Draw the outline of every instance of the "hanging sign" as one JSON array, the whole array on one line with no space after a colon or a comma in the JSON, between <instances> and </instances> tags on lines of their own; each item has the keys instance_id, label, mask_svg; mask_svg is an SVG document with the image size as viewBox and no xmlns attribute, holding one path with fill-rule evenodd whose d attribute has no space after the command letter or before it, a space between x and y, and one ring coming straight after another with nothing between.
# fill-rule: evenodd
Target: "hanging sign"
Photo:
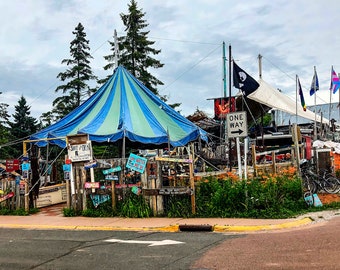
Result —
<instances>
[{"instance_id":1,"label":"hanging sign","mask_svg":"<svg viewBox=\"0 0 340 270\"><path fill-rule=\"evenodd\" d=\"M130 154L128 161L126 165L126 167L130 169L138 172L143 173L145 169L147 161L147 159L131 153Z\"/></svg>"},{"instance_id":2,"label":"hanging sign","mask_svg":"<svg viewBox=\"0 0 340 270\"><path fill-rule=\"evenodd\" d=\"M63 171L66 172L70 172L71 170L71 165L69 164L64 164L63 167Z\"/></svg>"},{"instance_id":3,"label":"hanging sign","mask_svg":"<svg viewBox=\"0 0 340 270\"><path fill-rule=\"evenodd\" d=\"M30 163L23 163L21 166L22 171L29 171L30 169Z\"/></svg>"},{"instance_id":4,"label":"hanging sign","mask_svg":"<svg viewBox=\"0 0 340 270\"><path fill-rule=\"evenodd\" d=\"M69 159L73 162L87 161L92 160L92 148L91 141L87 141L87 143L85 144L81 144L73 145L69 144L68 147L68 155Z\"/></svg>"},{"instance_id":5,"label":"hanging sign","mask_svg":"<svg viewBox=\"0 0 340 270\"><path fill-rule=\"evenodd\" d=\"M19 170L19 160L17 159L13 159L11 160L6 160L6 171L8 172L12 172L18 170Z\"/></svg>"},{"instance_id":6,"label":"hanging sign","mask_svg":"<svg viewBox=\"0 0 340 270\"><path fill-rule=\"evenodd\" d=\"M214 107L215 119L225 119L227 114L231 112L235 112L236 104L236 102L235 97L227 98L228 97L224 97L222 98L218 98L214 99Z\"/></svg>"}]
</instances>

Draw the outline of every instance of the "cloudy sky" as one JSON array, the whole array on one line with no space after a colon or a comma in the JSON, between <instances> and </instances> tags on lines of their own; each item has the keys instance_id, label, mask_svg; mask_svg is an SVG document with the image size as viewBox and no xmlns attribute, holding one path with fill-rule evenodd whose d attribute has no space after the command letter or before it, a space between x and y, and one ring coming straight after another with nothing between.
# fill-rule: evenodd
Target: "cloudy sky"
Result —
<instances>
[{"instance_id":1,"label":"cloudy sky","mask_svg":"<svg viewBox=\"0 0 340 270\"><path fill-rule=\"evenodd\" d=\"M297 0L293 1L279 0L198 0L194 1L172 0L137 0L138 6L146 13L145 18L148 24L149 40L155 41L154 48L161 49L161 53L154 57L164 63L164 68L150 71L165 84L159 88L160 94L169 96L169 103L181 102L180 112L186 116L193 113L197 108L213 115L213 102L210 98L223 96L223 79L222 42L226 43L226 52L228 58L228 45L232 47L232 56L241 68L257 79L259 71L258 64L258 54L262 55L262 76L265 81L295 99L295 76L298 75L303 88L307 105L314 105L314 97L308 96L315 65L320 83L320 89L317 93L317 103L329 102L330 71L332 64L336 72L340 72L340 36L338 32L340 0ZM58 85L62 84L56 77L59 72L64 72L67 67L61 64L62 59L70 58L69 49L70 43L74 38L72 32L80 21L84 25L93 58L91 64L94 74L101 78L108 74L102 69L106 63L103 57L111 52L108 40L112 41L114 30L120 35L124 35L124 27L118 14L122 13L127 14L129 0L114 1L110 0L0 0L0 52L0 101L8 104L11 115L21 95L25 97L31 107L32 116L37 117L52 108L52 101L59 95L54 91ZM340 98L336 95L331 98L336 103ZM236 94L238 90L232 88L232 94Z\"/></svg>"}]
</instances>

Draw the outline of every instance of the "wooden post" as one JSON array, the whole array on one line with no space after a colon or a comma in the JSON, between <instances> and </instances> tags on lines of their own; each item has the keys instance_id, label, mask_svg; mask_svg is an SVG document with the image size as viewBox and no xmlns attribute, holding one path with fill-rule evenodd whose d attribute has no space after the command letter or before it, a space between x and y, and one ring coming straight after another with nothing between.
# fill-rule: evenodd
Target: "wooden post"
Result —
<instances>
[{"instance_id":1,"label":"wooden post","mask_svg":"<svg viewBox=\"0 0 340 270\"><path fill-rule=\"evenodd\" d=\"M195 191L194 174L194 163L193 165L194 155L194 148L192 143L189 147L189 159L193 160L192 161L190 164L189 162L189 171L190 187L192 191L191 198L192 214L196 214L196 208L195 195Z\"/></svg>"},{"instance_id":2,"label":"wooden post","mask_svg":"<svg viewBox=\"0 0 340 270\"><path fill-rule=\"evenodd\" d=\"M295 159L297 168L297 172L299 172L300 160L300 153L299 148L298 133L297 124L294 124L293 127L293 139L295 151Z\"/></svg>"},{"instance_id":3,"label":"wooden post","mask_svg":"<svg viewBox=\"0 0 340 270\"><path fill-rule=\"evenodd\" d=\"M114 210L116 210L116 203L115 188L115 181L111 181L111 192L112 208Z\"/></svg>"},{"instance_id":4,"label":"wooden post","mask_svg":"<svg viewBox=\"0 0 340 270\"><path fill-rule=\"evenodd\" d=\"M253 166L254 176L257 176L257 171L256 156L256 151L255 146L253 143L251 147L252 149L252 160Z\"/></svg>"},{"instance_id":5,"label":"wooden post","mask_svg":"<svg viewBox=\"0 0 340 270\"><path fill-rule=\"evenodd\" d=\"M66 180L66 198L67 208L71 208L71 200L70 185L70 179L68 180Z\"/></svg>"},{"instance_id":6,"label":"wooden post","mask_svg":"<svg viewBox=\"0 0 340 270\"><path fill-rule=\"evenodd\" d=\"M275 153L273 150L272 155L272 168L273 174L276 174L276 160Z\"/></svg>"},{"instance_id":7,"label":"wooden post","mask_svg":"<svg viewBox=\"0 0 340 270\"><path fill-rule=\"evenodd\" d=\"M75 179L76 189L76 195L75 193L76 200L75 205L76 203L76 208L74 209L79 210L80 210L81 197L80 196L80 179L79 166L77 166L79 165L75 166L75 177L76 175Z\"/></svg>"},{"instance_id":8,"label":"wooden post","mask_svg":"<svg viewBox=\"0 0 340 270\"><path fill-rule=\"evenodd\" d=\"M151 196L152 205L153 215L156 216L157 214L157 200L156 195L152 195L154 196ZM151 184L151 189L155 189L156 187L156 179L152 179L150 180Z\"/></svg>"},{"instance_id":9,"label":"wooden post","mask_svg":"<svg viewBox=\"0 0 340 270\"><path fill-rule=\"evenodd\" d=\"M81 175L80 184L81 182L80 190L82 197L82 209L80 210L86 210L87 208L87 193L85 188L86 174L86 170L83 166L81 169ZM92 178L91 181L92 183ZM93 169L92 167L91 169Z\"/></svg>"}]
</instances>

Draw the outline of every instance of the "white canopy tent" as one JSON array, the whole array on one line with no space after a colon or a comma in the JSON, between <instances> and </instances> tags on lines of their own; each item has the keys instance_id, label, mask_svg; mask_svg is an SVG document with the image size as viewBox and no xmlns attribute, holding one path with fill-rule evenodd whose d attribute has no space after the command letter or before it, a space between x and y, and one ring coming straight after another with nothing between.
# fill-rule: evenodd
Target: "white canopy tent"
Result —
<instances>
[{"instance_id":1,"label":"white canopy tent","mask_svg":"<svg viewBox=\"0 0 340 270\"><path fill-rule=\"evenodd\" d=\"M295 101L286 95L280 92L261 79L259 79L258 82L260 85L257 90L248 95L247 98L248 98L265 105L272 108L275 108L293 115L297 115L301 117L315 121L324 123L329 124L329 119L323 118L317 114L315 118L315 113L309 110L304 111L301 106L299 101ZM296 106L296 102L298 102L298 106Z\"/></svg>"}]
</instances>

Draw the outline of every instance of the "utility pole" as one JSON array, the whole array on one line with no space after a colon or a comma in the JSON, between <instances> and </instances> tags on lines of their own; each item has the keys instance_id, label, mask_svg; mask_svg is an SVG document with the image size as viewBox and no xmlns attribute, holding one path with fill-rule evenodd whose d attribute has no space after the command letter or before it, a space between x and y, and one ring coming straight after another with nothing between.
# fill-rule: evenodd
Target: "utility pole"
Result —
<instances>
[{"instance_id":1,"label":"utility pole","mask_svg":"<svg viewBox=\"0 0 340 270\"><path fill-rule=\"evenodd\" d=\"M118 41L117 32L118 31L114 30L114 46L115 44L114 50L115 48L114 53L115 51L114 56L114 68L113 72L118 66L119 54L119 48Z\"/></svg>"}]
</instances>

